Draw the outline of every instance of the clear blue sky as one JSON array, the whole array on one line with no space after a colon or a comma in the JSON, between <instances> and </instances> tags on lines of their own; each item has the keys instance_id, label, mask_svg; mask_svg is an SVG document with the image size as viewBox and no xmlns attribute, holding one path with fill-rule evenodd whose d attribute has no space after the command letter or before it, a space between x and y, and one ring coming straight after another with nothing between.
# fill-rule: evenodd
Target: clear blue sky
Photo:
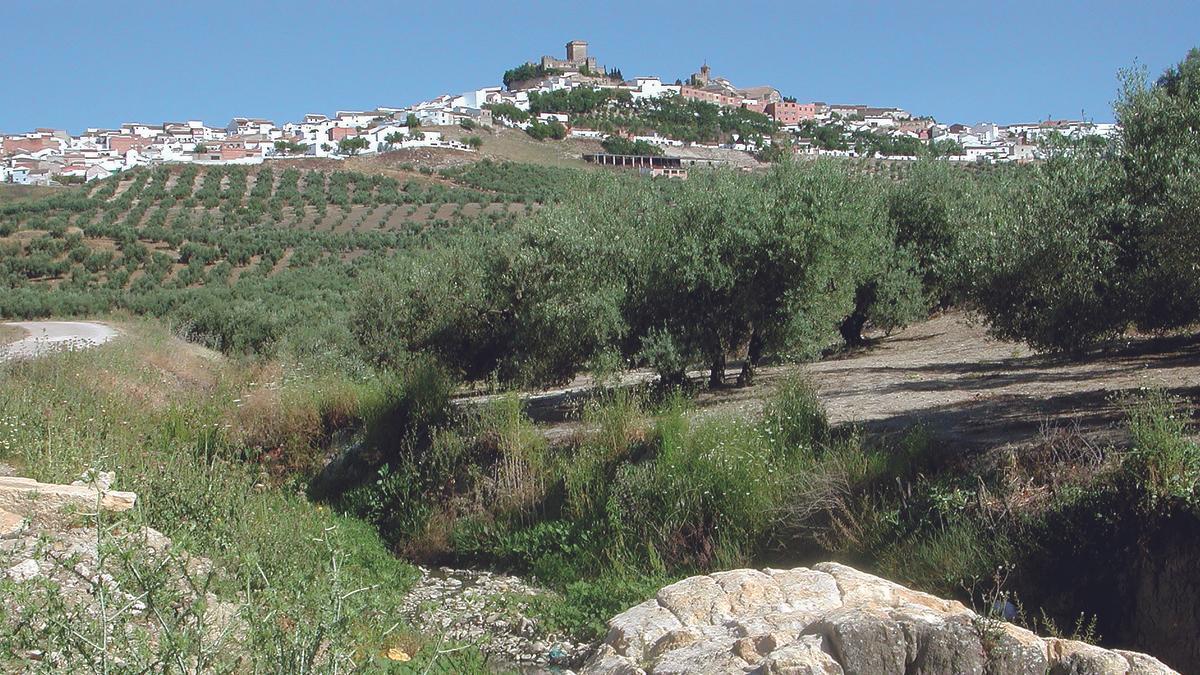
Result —
<instances>
[{"instance_id":1,"label":"clear blue sky","mask_svg":"<svg viewBox=\"0 0 1200 675\"><path fill-rule=\"evenodd\" d=\"M913 0L883 3L797 2L521 2L275 2L211 0L204 2L38 0L0 3L0 24L6 27L0 74L0 131L15 132L43 126L79 131L88 126L116 126L122 122L197 119L222 125L235 115L269 117L280 123L314 112L403 105L444 93L497 84L504 69L546 53L559 55L568 39L585 39L602 64L620 67L625 75L656 74L670 80L690 74L706 59L717 73L742 86L770 84L799 100L894 105L949 122L1010 122L1085 115L1100 122L1111 120L1119 69L1140 62L1155 76L1200 43L1200 2L1062 1L928 2Z\"/></svg>"}]
</instances>

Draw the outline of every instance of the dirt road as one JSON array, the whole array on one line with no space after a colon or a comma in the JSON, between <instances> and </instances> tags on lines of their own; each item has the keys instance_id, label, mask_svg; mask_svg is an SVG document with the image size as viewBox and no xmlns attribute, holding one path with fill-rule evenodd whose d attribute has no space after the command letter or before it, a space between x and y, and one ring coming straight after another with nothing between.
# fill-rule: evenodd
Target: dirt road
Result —
<instances>
[{"instance_id":1,"label":"dirt road","mask_svg":"<svg viewBox=\"0 0 1200 675\"><path fill-rule=\"evenodd\" d=\"M2 325L14 326L25 331L27 335L23 338L0 347L0 361L18 358L32 358L52 351L88 348L105 343L115 338L119 334L115 329L105 324L92 322L52 321L33 321L29 322L13 322Z\"/></svg>"}]
</instances>

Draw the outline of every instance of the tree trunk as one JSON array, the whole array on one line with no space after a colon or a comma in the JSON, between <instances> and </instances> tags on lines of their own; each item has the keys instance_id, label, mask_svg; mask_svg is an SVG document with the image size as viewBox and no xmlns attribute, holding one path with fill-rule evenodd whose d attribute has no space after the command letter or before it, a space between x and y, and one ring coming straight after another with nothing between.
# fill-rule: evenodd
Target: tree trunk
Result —
<instances>
[{"instance_id":1,"label":"tree trunk","mask_svg":"<svg viewBox=\"0 0 1200 675\"><path fill-rule=\"evenodd\" d=\"M840 333L847 345L854 346L858 346L863 345L862 330L866 322L866 316L856 310L843 320L839 328Z\"/></svg>"},{"instance_id":2,"label":"tree trunk","mask_svg":"<svg viewBox=\"0 0 1200 675\"><path fill-rule=\"evenodd\" d=\"M725 354L723 352L715 356L712 363L709 382L709 386L713 388L724 386L724 378L726 362Z\"/></svg>"},{"instance_id":3,"label":"tree trunk","mask_svg":"<svg viewBox=\"0 0 1200 675\"><path fill-rule=\"evenodd\" d=\"M858 288L855 297L855 307L852 313L844 319L839 328L842 337L849 346L861 346L864 342L862 335L862 330L867 321L867 312L875 301L877 289L875 282L870 282Z\"/></svg>"},{"instance_id":4,"label":"tree trunk","mask_svg":"<svg viewBox=\"0 0 1200 675\"><path fill-rule=\"evenodd\" d=\"M739 387L749 386L753 384L756 367L762 355L763 347L762 340L755 330L751 335L749 342L747 353L747 357L743 363L741 372L739 375L737 383Z\"/></svg>"}]
</instances>

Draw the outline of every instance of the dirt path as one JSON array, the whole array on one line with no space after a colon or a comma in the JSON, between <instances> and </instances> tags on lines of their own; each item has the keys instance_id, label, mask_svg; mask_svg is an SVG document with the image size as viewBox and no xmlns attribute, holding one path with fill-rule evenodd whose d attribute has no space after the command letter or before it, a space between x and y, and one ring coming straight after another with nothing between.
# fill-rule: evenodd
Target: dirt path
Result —
<instances>
[{"instance_id":1,"label":"dirt path","mask_svg":"<svg viewBox=\"0 0 1200 675\"><path fill-rule=\"evenodd\" d=\"M801 370L813 379L833 424L858 423L873 432L901 431L921 423L942 440L964 444L964 449L1026 442L1036 437L1044 424L1079 425L1082 431L1097 437L1110 437L1122 417L1117 397L1144 387L1160 388L1195 401L1200 400L1200 335L1155 339L1139 337L1110 348L1105 355L1074 361L1036 355L1022 345L988 338L984 327L957 313L938 317L882 339L867 349L809 364L761 368L755 385L747 388L730 387L700 392L696 399L697 414L757 415L778 383ZM578 423L571 420L568 411L586 393L586 383L576 382L566 390L532 395L528 400L530 415L549 426L548 437L565 438L578 430ZM649 375L640 371L627 376L630 381L646 380ZM736 379L736 370L729 370L728 382Z\"/></svg>"}]
</instances>

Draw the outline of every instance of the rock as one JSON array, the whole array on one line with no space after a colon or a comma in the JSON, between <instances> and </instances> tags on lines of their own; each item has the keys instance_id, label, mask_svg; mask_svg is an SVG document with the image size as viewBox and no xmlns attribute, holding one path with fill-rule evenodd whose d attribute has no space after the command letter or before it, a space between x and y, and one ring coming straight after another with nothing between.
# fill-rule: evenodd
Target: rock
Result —
<instances>
[{"instance_id":1,"label":"rock","mask_svg":"<svg viewBox=\"0 0 1200 675\"><path fill-rule=\"evenodd\" d=\"M0 510L0 539L5 539L14 537L21 533L25 526L26 521L23 517L5 510Z\"/></svg>"},{"instance_id":2,"label":"rock","mask_svg":"<svg viewBox=\"0 0 1200 675\"><path fill-rule=\"evenodd\" d=\"M669 632L682 628L682 624L676 616L656 600L650 600L628 610L610 621L605 643L611 646L619 655L632 657L639 661L643 659L648 648Z\"/></svg>"},{"instance_id":3,"label":"rock","mask_svg":"<svg viewBox=\"0 0 1200 675\"><path fill-rule=\"evenodd\" d=\"M832 656L822 649L821 639L815 636L806 636L796 642L770 653L763 666L762 672L766 675L843 675L844 670Z\"/></svg>"},{"instance_id":4,"label":"rock","mask_svg":"<svg viewBox=\"0 0 1200 675\"><path fill-rule=\"evenodd\" d=\"M1169 670L1165 665L1157 659L1148 655L1141 653L1122 650L1114 650L1114 653L1118 654L1125 658L1129 665L1128 675L1151 675Z\"/></svg>"},{"instance_id":5,"label":"rock","mask_svg":"<svg viewBox=\"0 0 1200 675\"><path fill-rule=\"evenodd\" d=\"M672 614L685 626L722 624L733 613L729 594L714 578L707 576L696 576L675 583L660 589L656 597L658 603Z\"/></svg>"},{"instance_id":6,"label":"rock","mask_svg":"<svg viewBox=\"0 0 1200 675\"><path fill-rule=\"evenodd\" d=\"M21 583L37 577L41 572L40 567L36 561L32 559L27 559L11 567L7 571L7 576L15 582Z\"/></svg>"},{"instance_id":7,"label":"rock","mask_svg":"<svg viewBox=\"0 0 1200 675\"><path fill-rule=\"evenodd\" d=\"M808 630L824 638L823 644L828 644L831 652L847 673L904 673L906 668L908 647L905 634L900 625L881 609L861 607L841 607L830 612L815 622Z\"/></svg>"},{"instance_id":8,"label":"rock","mask_svg":"<svg viewBox=\"0 0 1200 675\"><path fill-rule=\"evenodd\" d=\"M14 477L0 477L0 509L25 516L38 521L59 521L65 513L91 513L98 507L103 510L118 512L133 508L137 498L135 492L101 491L89 486L75 485L44 484L28 478Z\"/></svg>"},{"instance_id":9,"label":"rock","mask_svg":"<svg viewBox=\"0 0 1200 675\"><path fill-rule=\"evenodd\" d=\"M1078 641L1053 638L1046 638L1046 642L1050 666L1048 671L1049 675L1124 675L1130 671L1130 661L1121 654ZM1151 673L1164 671L1147 670Z\"/></svg>"},{"instance_id":10,"label":"rock","mask_svg":"<svg viewBox=\"0 0 1200 675\"><path fill-rule=\"evenodd\" d=\"M82 486L91 487L102 492L110 490L115 481L115 472L111 471L97 471L89 469L79 476L79 478L70 484L74 486Z\"/></svg>"},{"instance_id":11,"label":"rock","mask_svg":"<svg viewBox=\"0 0 1200 675\"><path fill-rule=\"evenodd\" d=\"M603 643L589 662L590 672L603 673L614 675L645 675L645 671L639 667L629 658L619 654L610 646Z\"/></svg>"},{"instance_id":12,"label":"rock","mask_svg":"<svg viewBox=\"0 0 1200 675\"><path fill-rule=\"evenodd\" d=\"M823 563L810 568L729 571L688 578L661 589L654 598L610 619L606 640L582 669L583 673L619 672L628 673L754 673L764 675L842 675L883 673L1008 675L1095 674L1161 675L1175 672L1148 655L1105 649L1079 642L1039 637L1029 631L1002 621L981 617L957 601L939 598L839 564Z\"/></svg>"},{"instance_id":13,"label":"rock","mask_svg":"<svg viewBox=\"0 0 1200 675\"><path fill-rule=\"evenodd\" d=\"M533 600L549 592L515 577L490 572L442 567L434 570L419 567L420 577L406 595L399 608L401 616L423 633L443 636L448 639L477 644L484 653L506 666L520 664L522 672L529 666L569 666L581 664L591 651L590 645L575 642L562 635L547 630L532 616L526 615ZM627 672L637 672L637 664L630 661L625 664L634 669ZM614 664L624 657L614 652ZM673 627L681 626L676 620Z\"/></svg>"}]
</instances>

